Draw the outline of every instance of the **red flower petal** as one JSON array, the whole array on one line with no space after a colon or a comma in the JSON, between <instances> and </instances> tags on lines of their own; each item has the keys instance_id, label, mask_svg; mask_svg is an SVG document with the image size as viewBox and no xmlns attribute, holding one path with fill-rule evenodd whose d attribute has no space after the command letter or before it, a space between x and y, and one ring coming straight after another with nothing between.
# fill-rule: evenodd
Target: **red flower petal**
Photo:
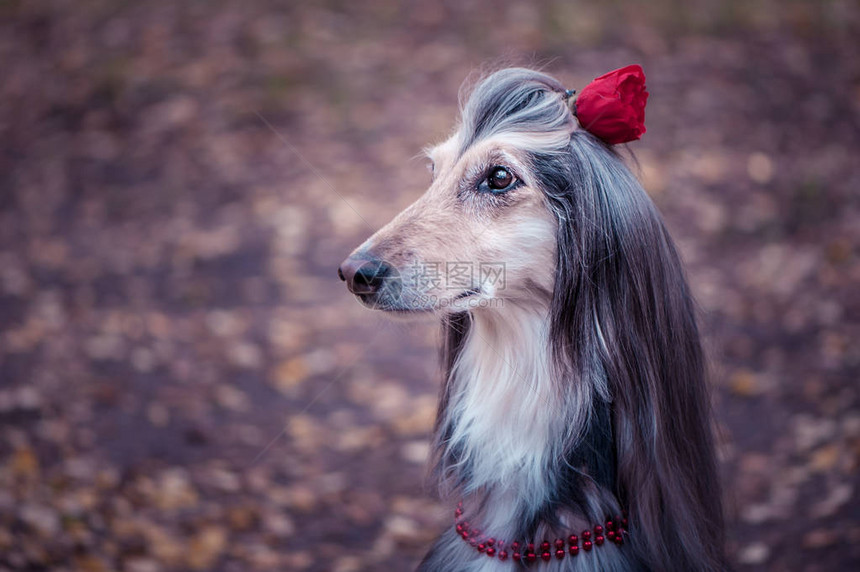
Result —
<instances>
[{"instance_id":1,"label":"red flower petal","mask_svg":"<svg viewBox=\"0 0 860 572\"><path fill-rule=\"evenodd\" d=\"M637 140L647 131L644 124L646 103L649 94L646 90L644 73L640 65L629 65L598 77L585 87L576 99L576 115L583 128L609 144L617 144Z\"/></svg>"}]
</instances>

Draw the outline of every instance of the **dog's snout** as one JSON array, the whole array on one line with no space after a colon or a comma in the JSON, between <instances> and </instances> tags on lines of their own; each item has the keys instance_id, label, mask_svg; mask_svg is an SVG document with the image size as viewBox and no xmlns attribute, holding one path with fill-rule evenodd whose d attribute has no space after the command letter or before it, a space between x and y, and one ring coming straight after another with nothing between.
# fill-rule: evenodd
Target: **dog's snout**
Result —
<instances>
[{"instance_id":1,"label":"dog's snout","mask_svg":"<svg viewBox=\"0 0 860 572\"><path fill-rule=\"evenodd\" d=\"M362 295L369 295L376 294L381 288L387 275L391 273L391 267L381 260L350 257L343 262L338 270L339 277L346 282L348 288L353 294Z\"/></svg>"}]
</instances>

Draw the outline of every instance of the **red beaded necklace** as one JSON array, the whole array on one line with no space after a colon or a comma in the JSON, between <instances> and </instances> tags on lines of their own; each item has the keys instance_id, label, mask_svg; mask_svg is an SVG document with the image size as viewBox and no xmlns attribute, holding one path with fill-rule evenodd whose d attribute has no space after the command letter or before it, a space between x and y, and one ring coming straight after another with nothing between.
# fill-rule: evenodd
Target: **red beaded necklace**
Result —
<instances>
[{"instance_id":1,"label":"red beaded necklace","mask_svg":"<svg viewBox=\"0 0 860 572\"><path fill-rule=\"evenodd\" d=\"M624 541L624 534L628 534L626 514L615 519L609 518L605 521L605 525L596 525L591 529L583 530L580 535L570 534L567 539L557 538L552 545L547 539L540 543L515 541L509 542L487 536L464 519L462 501L455 510L455 527L459 536L480 553L486 554L490 558L497 558L501 561L505 561L509 558L515 562L533 563L539 558L546 562L550 561L553 555L559 560L563 560L568 553L570 557L577 557L581 549L588 552L595 546L602 546L607 540L621 546ZM583 540L580 546L580 536Z\"/></svg>"}]
</instances>

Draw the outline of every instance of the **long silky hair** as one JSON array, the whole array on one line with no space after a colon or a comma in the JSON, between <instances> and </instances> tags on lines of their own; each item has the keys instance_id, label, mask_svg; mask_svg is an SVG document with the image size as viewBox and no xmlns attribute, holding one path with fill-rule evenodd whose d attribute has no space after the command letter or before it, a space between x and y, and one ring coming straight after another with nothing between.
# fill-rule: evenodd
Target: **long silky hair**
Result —
<instances>
[{"instance_id":1,"label":"long silky hair","mask_svg":"<svg viewBox=\"0 0 860 572\"><path fill-rule=\"evenodd\" d=\"M551 294L548 343L554 374L547 383L558 384L568 425L554 435L547 467L547 502L542 512L523 514L525 533L535 528L534 521L550 514L558 505L579 506L585 514L591 513L587 480L596 483L629 512L631 562L646 570L725 571L723 521L704 360L696 322L695 309L676 249L654 205L617 153L585 130L570 130L570 112L563 97L564 87L553 78L533 70L509 69L495 73L475 87L461 114L462 142L504 132L512 134L530 158L530 167L558 224L555 284ZM445 378L437 423L438 466L444 480L450 480L450 465L458 462L449 442L456 419L450 407L458 360L468 343L473 317L465 313L449 316L443 321ZM468 470L459 471L454 486L468 489Z\"/></svg>"}]
</instances>

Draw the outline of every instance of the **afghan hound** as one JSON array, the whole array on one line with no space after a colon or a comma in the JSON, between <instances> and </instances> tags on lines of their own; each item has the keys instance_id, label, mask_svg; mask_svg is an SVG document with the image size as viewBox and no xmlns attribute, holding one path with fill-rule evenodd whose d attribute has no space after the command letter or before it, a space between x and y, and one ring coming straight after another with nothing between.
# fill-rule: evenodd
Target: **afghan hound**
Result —
<instances>
[{"instance_id":1,"label":"afghan hound","mask_svg":"<svg viewBox=\"0 0 860 572\"><path fill-rule=\"evenodd\" d=\"M364 305L392 314L441 317L443 333L443 378L434 438L434 473L455 517L450 528L438 538L417 569L422 572L492 572L529 567L549 571L713 571L726 569L723 521L703 357L693 303L675 247L653 203L612 145L586 125L571 95L556 79L538 71L511 67L488 75L461 98L460 123L451 138L427 151L433 178L425 194L362 244L343 263L337 273Z\"/></svg>"}]
</instances>

